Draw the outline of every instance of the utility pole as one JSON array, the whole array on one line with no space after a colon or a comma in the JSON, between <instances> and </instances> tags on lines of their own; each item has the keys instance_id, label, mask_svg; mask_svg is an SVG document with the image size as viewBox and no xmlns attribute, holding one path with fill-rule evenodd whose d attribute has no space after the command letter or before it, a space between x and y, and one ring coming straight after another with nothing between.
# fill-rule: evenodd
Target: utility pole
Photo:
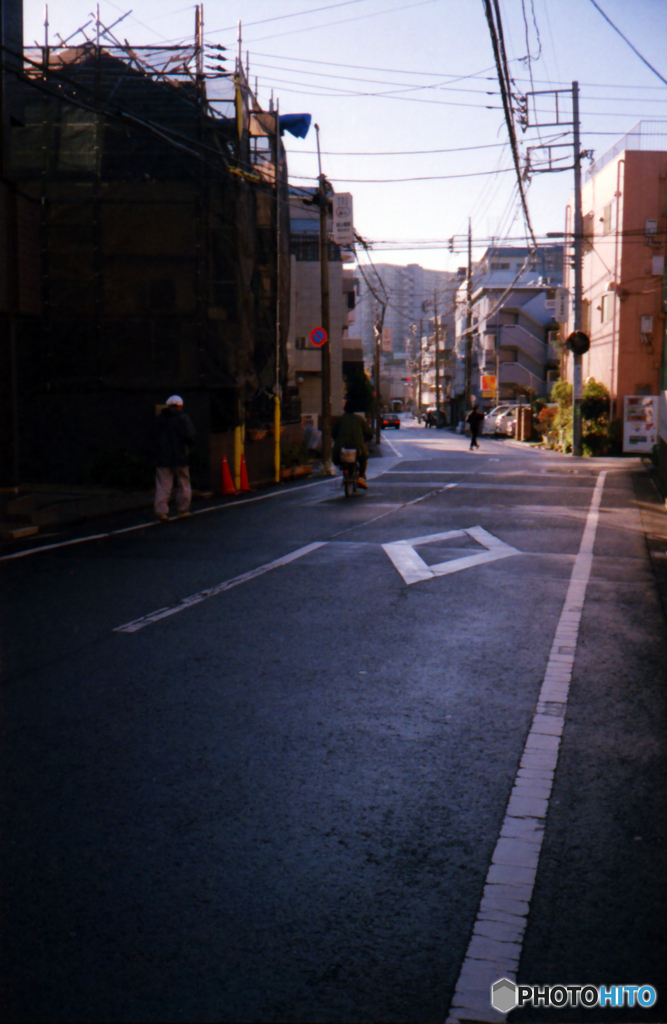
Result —
<instances>
[{"instance_id":1,"label":"utility pole","mask_svg":"<svg viewBox=\"0 0 667 1024\"><path fill-rule=\"evenodd\" d=\"M281 479L280 470L281 453L280 448L281 422L281 390L280 379L281 367L280 362L281 328L281 235L280 227L281 217L281 191L279 108L279 100L277 101L275 116L275 163L276 213L276 376L274 392L274 481L279 484Z\"/></svg>"},{"instance_id":2,"label":"utility pole","mask_svg":"<svg viewBox=\"0 0 667 1024\"><path fill-rule=\"evenodd\" d=\"M574 204L574 332L582 331L582 255L583 227L581 181L581 161L579 107L579 83L575 81L572 85L574 163L574 183L575 187ZM573 456L582 456L582 436L581 405L583 385L583 354L573 353Z\"/></svg>"},{"instance_id":3,"label":"utility pole","mask_svg":"<svg viewBox=\"0 0 667 1024\"><path fill-rule=\"evenodd\" d=\"M470 407L471 399L472 357L472 246L471 221L469 217L468 244L468 263L467 286L466 319L465 364L465 388L464 397L466 410Z\"/></svg>"},{"instance_id":4,"label":"utility pole","mask_svg":"<svg viewBox=\"0 0 667 1024\"><path fill-rule=\"evenodd\" d=\"M319 169L317 203L319 207L320 227L319 233L320 251L321 313L321 325L325 332L327 340L321 347L321 394L322 416L322 474L326 476L331 475L332 446L331 429L331 369L330 346L330 304L328 250L328 183L321 169L319 126L315 123Z\"/></svg>"},{"instance_id":5,"label":"utility pole","mask_svg":"<svg viewBox=\"0 0 667 1024\"><path fill-rule=\"evenodd\" d=\"M385 306L382 304L381 313L376 314L374 329L375 343L374 378L375 378L375 425L376 443L381 444L381 424L382 420L381 413L380 363L381 359L380 352L380 345L382 334L385 310Z\"/></svg>"},{"instance_id":6,"label":"utility pole","mask_svg":"<svg viewBox=\"0 0 667 1024\"><path fill-rule=\"evenodd\" d=\"M419 325L419 393L418 412L421 413L422 407L422 392L423 370L423 357L422 336L423 330L422 323L422 319L420 316Z\"/></svg>"},{"instance_id":7,"label":"utility pole","mask_svg":"<svg viewBox=\"0 0 667 1024\"><path fill-rule=\"evenodd\" d=\"M439 347L439 323L437 297L437 293L434 289L434 321L435 333L434 337L435 343L435 376L436 398L436 415L440 410L440 370Z\"/></svg>"}]
</instances>

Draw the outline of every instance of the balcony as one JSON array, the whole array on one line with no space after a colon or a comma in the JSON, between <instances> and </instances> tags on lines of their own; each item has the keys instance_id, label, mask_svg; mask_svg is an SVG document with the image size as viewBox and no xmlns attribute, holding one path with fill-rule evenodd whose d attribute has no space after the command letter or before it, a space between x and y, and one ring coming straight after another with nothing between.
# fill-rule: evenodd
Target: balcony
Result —
<instances>
[{"instance_id":1,"label":"balcony","mask_svg":"<svg viewBox=\"0 0 667 1024\"><path fill-rule=\"evenodd\" d=\"M499 367L500 384L503 385L522 387L534 390L537 396L544 396L546 393L546 384L544 380L534 374L519 362L500 362Z\"/></svg>"}]
</instances>

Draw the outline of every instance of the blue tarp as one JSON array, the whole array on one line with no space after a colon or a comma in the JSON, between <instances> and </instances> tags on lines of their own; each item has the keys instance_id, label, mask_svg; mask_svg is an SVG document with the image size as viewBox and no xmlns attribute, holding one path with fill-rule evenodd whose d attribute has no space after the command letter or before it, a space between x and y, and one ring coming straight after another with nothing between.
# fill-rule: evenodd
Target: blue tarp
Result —
<instances>
[{"instance_id":1,"label":"blue tarp","mask_svg":"<svg viewBox=\"0 0 667 1024\"><path fill-rule=\"evenodd\" d=\"M279 116L280 136L286 131L298 138L306 138L311 122L311 115L306 113L298 114L287 114Z\"/></svg>"}]
</instances>

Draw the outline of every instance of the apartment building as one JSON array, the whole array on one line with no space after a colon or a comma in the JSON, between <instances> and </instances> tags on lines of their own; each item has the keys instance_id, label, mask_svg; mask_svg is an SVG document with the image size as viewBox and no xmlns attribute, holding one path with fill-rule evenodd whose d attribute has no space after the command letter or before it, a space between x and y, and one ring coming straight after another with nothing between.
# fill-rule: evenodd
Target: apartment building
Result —
<instances>
[{"instance_id":1,"label":"apartment building","mask_svg":"<svg viewBox=\"0 0 667 1024\"><path fill-rule=\"evenodd\" d=\"M534 253L527 247L494 246L488 249L473 269L472 292L472 356L471 395L478 400L486 399L487 405L499 400L514 400L517 395L532 392L539 396L546 396L559 374L560 351L556 340L559 328L553 314L556 288L563 285L563 246L542 246ZM456 298L455 343L456 362L452 396L460 405L465 391L466 330L468 307L467 282L464 278L459 285ZM496 393L482 395L481 374L496 376Z\"/></svg>"},{"instance_id":2,"label":"apartment building","mask_svg":"<svg viewBox=\"0 0 667 1024\"><path fill-rule=\"evenodd\" d=\"M625 395L656 396L667 388L665 340L665 248L667 225L667 122L641 121L593 164L585 176L582 198L584 220L582 329L591 337L590 351L583 357L583 375L603 382L610 390L613 417L622 417ZM566 232L573 231L573 200L567 207ZM573 292L573 270L567 262L565 284ZM572 307L567 332L574 328ZM572 372L570 358L568 372Z\"/></svg>"}]
</instances>

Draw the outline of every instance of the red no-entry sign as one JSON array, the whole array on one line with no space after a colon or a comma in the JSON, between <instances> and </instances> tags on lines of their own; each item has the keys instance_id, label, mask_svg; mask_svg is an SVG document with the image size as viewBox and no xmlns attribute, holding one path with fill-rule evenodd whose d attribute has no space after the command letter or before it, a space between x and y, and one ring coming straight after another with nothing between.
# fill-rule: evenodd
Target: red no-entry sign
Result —
<instances>
[{"instance_id":1,"label":"red no-entry sign","mask_svg":"<svg viewBox=\"0 0 667 1024\"><path fill-rule=\"evenodd\" d=\"M321 346L325 344L327 340L327 332L322 328L316 328L311 331L310 338L311 342L316 346Z\"/></svg>"}]
</instances>

